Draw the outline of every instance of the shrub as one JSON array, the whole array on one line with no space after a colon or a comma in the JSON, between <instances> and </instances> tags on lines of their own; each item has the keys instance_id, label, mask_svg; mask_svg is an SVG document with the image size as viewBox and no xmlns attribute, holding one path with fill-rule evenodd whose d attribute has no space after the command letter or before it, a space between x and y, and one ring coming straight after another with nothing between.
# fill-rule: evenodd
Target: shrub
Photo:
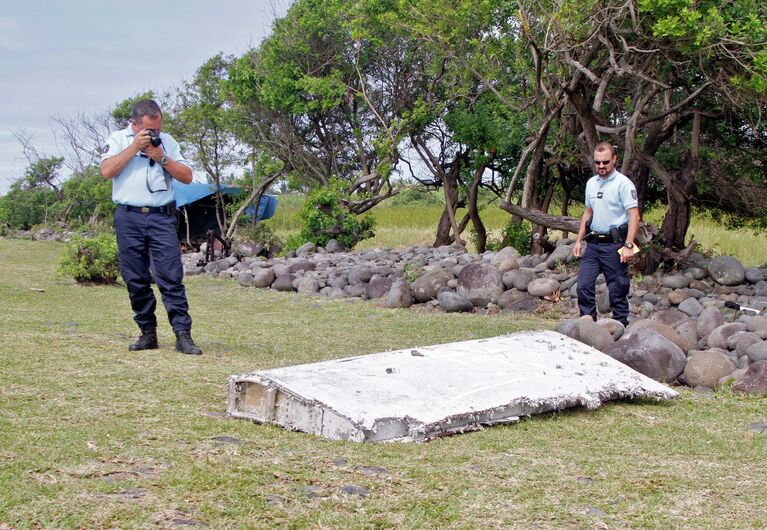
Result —
<instances>
[{"instance_id":1,"label":"shrub","mask_svg":"<svg viewBox=\"0 0 767 530\"><path fill-rule=\"evenodd\" d=\"M58 269L61 274L73 277L79 283L115 284L119 275L118 262L118 253L115 235L106 233L92 238L74 237L66 248Z\"/></svg>"},{"instance_id":2,"label":"shrub","mask_svg":"<svg viewBox=\"0 0 767 530\"><path fill-rule=\"evenodd\" d=\"M341 201L344 196L343 185L340 181L334 180L329 185L316 189L310 193L300 210L299 215L303 222L303 226L298 237L301 241L298 246L306 242L312 242L320 246L325 246L330 239L335 239L346 248L351 249L358 242L373 236L374 219L369 216L358 216L350 212L343 206ZM297 240L291 237L286 244L286 249L290 248Z\"/></svg>"},{"instance_id":3,"label":"shrub","mask_svg":"<svg viewBox=\"0 0 767 530\"><path fill-rule=\"evenodd\" d=\"M530 251L532 236L532 226L527 222L515 222L511 220L504 229L500 240L488 238L486 242L486 249L492 251L498 251L505 247L510 246L518 250L521 255L527 255ZM475 245L477 240L476 232L472 230L470 236Z\"/></svg>"}]
</instances>

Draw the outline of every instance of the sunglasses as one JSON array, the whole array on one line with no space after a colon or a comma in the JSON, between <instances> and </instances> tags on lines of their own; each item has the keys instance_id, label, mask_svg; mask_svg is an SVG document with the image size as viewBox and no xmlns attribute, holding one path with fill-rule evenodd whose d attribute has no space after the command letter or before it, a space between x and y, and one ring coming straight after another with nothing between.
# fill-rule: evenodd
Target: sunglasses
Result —
<instances>
[{"instance_id":1,"label":"sunglasses","mask_svg":"<svg viewBox=\"0 0 767 530\"><path fill-rule=\"evenodd\" d=\"M594 164L598 166L605 165L605 166L610 164L613 161L611 160L594 160Z\"/></svg>"}]
</instances>

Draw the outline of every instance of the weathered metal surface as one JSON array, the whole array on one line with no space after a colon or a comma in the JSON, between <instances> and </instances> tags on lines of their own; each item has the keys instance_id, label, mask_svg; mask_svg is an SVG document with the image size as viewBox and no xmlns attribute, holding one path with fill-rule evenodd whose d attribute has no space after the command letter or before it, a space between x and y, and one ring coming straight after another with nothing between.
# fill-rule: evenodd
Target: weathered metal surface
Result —
<instances>
[{"instance_id":1,"label":"weathered metal surface","mask_svg":"<svg viewBox=\"0 0 767 530\"><path fill-rule=\"evenodd\" d=\"M306 432L333 439L359 441L420 441L443 435L477 429L483 425L515 421L521 416L578 406L594 409L609 400L631 398L671 399L679 395L664 385L650 379L589 346L554 332L544 331L511 334L499 337L400 350L230 376L228 391L228 414L234 417L278 424L288 429Z\"/></svg>"}]
</instances>

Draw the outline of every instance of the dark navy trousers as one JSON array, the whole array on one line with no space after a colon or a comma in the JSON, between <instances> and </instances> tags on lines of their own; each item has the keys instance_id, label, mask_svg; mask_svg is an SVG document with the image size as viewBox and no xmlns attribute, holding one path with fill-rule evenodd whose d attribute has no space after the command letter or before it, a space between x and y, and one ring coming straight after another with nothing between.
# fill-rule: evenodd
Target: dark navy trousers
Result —
<instances>
[{"instance_id":1,"label":"dark navy trousers","mask_svg":"<svg viewBox=\"0 0 767 530\"><path fill-rule=\"evenodd\" d=\"M627 298L630 288L630 281L628 277L628 264L620 262L618 251L623 244L589 242L580 262L577 284L578 303L581 315L587 315L596 320L597 314L595 292L596 279L600 273L604 274L608 289L610 302L614 319L626 324L628 323L629 305Z\"/></svg>"},{"instance_id":2,"label":"dark navy trousers","mask_svg":"<svg viewBox=\"0 0 767 530\"><path fill-rule=\"evenodd\" d=\"M127 287L135 321L142 331L154 330L158 326L155 314L156 300L151 285L150 263L154 272L155 281L160 291L173 331L190 330L192 325L183 280L183 268L178 237L176 229L176 217L174 213L169 214L160 212L144 213L137 211L130 211L118 205L115 211L115 224L119 255L119 266L122 277Z\"/></svg>"}]
</instances>

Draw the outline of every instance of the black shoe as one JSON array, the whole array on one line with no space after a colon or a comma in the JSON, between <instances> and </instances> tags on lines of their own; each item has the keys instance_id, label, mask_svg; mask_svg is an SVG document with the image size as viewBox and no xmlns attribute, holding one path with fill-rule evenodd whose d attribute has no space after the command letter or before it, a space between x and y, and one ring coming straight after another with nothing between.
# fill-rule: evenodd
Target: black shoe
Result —
<instances>
[{"instance_id":1,"label":"black shoe","mask_svg":"<svg viewBox=\"0 0 767 530\"><path fill-rule=\"evenodd\" d=\"M176 332L176 337L177 337L175 349L180 352L187 354L194 355L202 355L202 350L196 346L191 336L190 331L183 330Z\"/></svg>"},{"instance_id":2,"label":"black shoe","mask_svg":"<svg viewBox=\"0 0 767 530\"><path fill-rule=\"evenodd\" d=\"M129 351L135 351L151 349L158 349L159 347L156 330L151 330L149 331L142 331L141 335L136 342L129 345Z\"/></svg>"}]
</instances>

